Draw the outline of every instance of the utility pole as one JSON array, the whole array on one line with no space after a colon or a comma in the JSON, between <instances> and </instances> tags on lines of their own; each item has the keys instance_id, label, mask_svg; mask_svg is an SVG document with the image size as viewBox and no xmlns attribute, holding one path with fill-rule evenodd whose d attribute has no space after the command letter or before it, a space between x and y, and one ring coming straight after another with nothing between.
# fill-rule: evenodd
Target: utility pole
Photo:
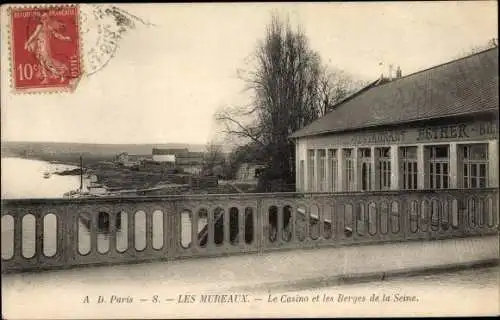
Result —
<instances>
[{"instance_id":1,"label":"utility pole","mask_svg":"<svg viewBox=\"0 0 500 320\"><path fill-rule=\"evenodd\" d=\"M84 190L83 189L83 158L84 157L80 156L80 191Z\"/></svg>"}]
</instances>

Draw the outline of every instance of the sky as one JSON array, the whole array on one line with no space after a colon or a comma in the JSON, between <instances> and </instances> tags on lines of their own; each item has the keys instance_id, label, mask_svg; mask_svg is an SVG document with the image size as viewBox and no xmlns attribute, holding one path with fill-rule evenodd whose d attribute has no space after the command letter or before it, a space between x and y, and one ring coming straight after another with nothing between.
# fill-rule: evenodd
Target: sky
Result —
<instances>
[{"instance_id":1,"label":"sky","mask_svg":"<svg viewBox=\"0 0 500 320\"><path fill-rule=\"evenodd\" d=\"M319 52L325 63L350 73L355 79L371 81L380 76L381 68L378 63L399 65L405 75L451 60L472 47L484 45L492 38L497 38L497 1L473 1L469 2L339 3L309 3L133 4L121 4L116 6L154 25L138 25L123 36L113 57L106 66L94 74L83 77L74 92L49 94L14 94L10 89L10 74L6 71L10 56L5 43L10 31L6 26L6 9L2 7L1 59L2 63L1 94L1 125L2 141L38 141L104 143L204 143L216 136L219 129L214 123L213 114L220 107L248 102L243 92L244 84L237 76L237 68L244 68L258 41L263 37L272 12L289 17L293 25L300 24L310 41L311 48Z\"/></svg>"}]
</instances>

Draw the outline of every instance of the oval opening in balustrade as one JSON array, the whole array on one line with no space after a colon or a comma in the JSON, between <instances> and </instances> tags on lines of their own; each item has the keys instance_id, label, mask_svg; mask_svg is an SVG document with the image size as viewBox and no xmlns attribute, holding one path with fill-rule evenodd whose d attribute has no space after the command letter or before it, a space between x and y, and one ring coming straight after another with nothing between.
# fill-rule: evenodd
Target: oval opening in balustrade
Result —
<instances>
[{"instance_id":1,"label":"oval opening in balustrade","mask_svg":"<svg viewBox=\"0 0 500 320\"><path fill-rule=\"evenodd\" d=\"M219 246L223 244L224 242L224 215L225 213L223 208L219 207L217 207L214 211L214 231L213 240L215 244L215 245Z\"/></svg>"},{"instance_id":2,"label":"oval opening in balustrade","mask_svg":"<svg viewBox=\"0 0 500 320\"><path fill-rule=\"evenodd\" d=\"M159 210L155 210L153 213L152 218L152 245L153 249L158 250L162 249L164 245L164 215L163 211Z\"/></svg>"},{"instance_id":3,"label":"oval opening in balustrade","mask_svg":"<svg viewBox=\"0 0 500 320\"><path fill-rule=\"evenodd\" d=\"M442 208L440 217L440 223L441 229L445 231L449 229L450 225L449 217L450 213L450 201L449 199L445 199L442 203Z\"/></svg>"},{"instance_id":4,"label":"oval opening in balustrade","mask_svg":"<svg viewBox=\"0 0 500 320\"><path fill-rule=\"evenodd\" d=\"M181 219L180 228L181 237L180 242L181 246L186 249L190 247L192 240L192 215L191 211L187 210L183 210L180 215Z\"/></svg>"},{"instance_id":5,"label":"oval opening in balustrade","mask_svg":"<svg viewBox=\"0 0 500 320\"><path fill-rule=\"evenodd\" d=\"M333 232L333 207L332 205L328 203L329 204L325 204L324 208L323 219L323 238L328 239L332 238Z\"/></svg>"},{"instance_id":6,"label":"oval opening in balustrade","mask_svg":"<svg viewBox=\"0 0 500 320\"><path fill-rule=\"evenodd\" d=\"M431 210L430 205L428 200L422 200L421 207L421 214L418 222L419 224L419 230L424 232L428 231L429 219Z\"/></svg>"},{"instance_id":7,"label":"oval opening in balustrade","mask_svg":"<svg viewBox=\"0 0 500 320\"><path fill-rule=\"evenodd\" d=\"M409 209L410 231L414 233L418 232L419 216L419 212L418 203L416 200L412 200L410 203ZM423 215L423 210L422 213Z\"/></svg>"},{"instance_id":8,"label":"oval opening in balustrade","mask_svg":"<svg viewBox=\"0 0 500 320\"><path fill-rule=\"evenodd\" d=\"M377 216L377 207L376 203L372 202L371 201L368 205L368 231L370 235L375 235L377 232L377 225L378 221ZM387 206L386 202L384 204ZM387 207L386 210L387 212Z\"/></svg>"},{"instance_id":9,"label":"oval opening in balustrade","mask_svg":"<svg viewBox=\"0 0 500 320\"><path fill-rule=\"evenodd\" d=\"M480 198L478 202L477 219L477 223L479 227L483 227L485 224L486 216L487 214L486 209L487 211L487 206L486 199L484 198Z\"/></svg>"},{"instance_id":10,"label":"oval opening in balustrade","mask_svg":"<svg viewBox=\"0 0 500 320\"><path fill-rule=\"evenodd\" d=\"M305 206L303 205L299 205L296 212L295 217L295 238L299 240L300 241L304 241L306 237L307 233L307 211Z\"/></svg>"},{"instance_id":11,"label":"oval opening in balustrade","mask_svg":"<svg viewBox=\"0 0 500 320\"><path fill-rule=\"evenodd\" d=\"M10 215L4 215L1 219L1 251L2 259L6 260L12 258L14 254L14 218Z\"/></svg>"},{"instance_id":12,"label":"oval opening in balustrade","mask_svg":"<svg viewBox=\"0 0 500 320\"><path fill-rule=\"evenodd\" d=\"M97 251L102 254L108 252L110 247L110 214L106 212L102 211L98 213L97 244Z\"/></svg>"},{"instance_id":13,"label":"oval opening in balustrade","mask_svg":"<svg viewBox=\"0 0 500 320\"><path fill-rule=\"evenodd\" d=\"M278 224L278 208L275 206L270 206L268 210L268 229L269 231L268 238L270 242L274 242L277 240Z\"/></svg>"},{"instance_id":14,"label":"oval opening in balustrade","mask_svg":"<svg viewBox=\"0 0 500 320\"><path fill-rule=\"evenodd\" d=\"M321 231L321 213L319 207L315 204L314 204L310 206L309 227L309 234L311 239L316 240L319 238Z\"/></svg>"},{"instance_id":15,"label":"oval opening in balustrade","mask_svg":"<svg viewBox=\"0 0 500 320\"><path fill-rule=\"evenodd\" d=\"M78 250L81 255L86 255L90 253L91 249L91 229L93 228L91 214L87 212L83 212L79 214L78 223Z\"/></svg>"},{"instance_id":16,"label":"oval opening in balustrade","mask_svg":"<svg viewBox=\"0 0 500 320\"><path fill-rule=\"evenodd\" d=\"M128 214L123 211L119 211L121 212L117 212L117 223L116 228L117 226L117 232L115 233L116 239L116 250L121 253L126 251L128 248L128 236L129 232L128 223Z\"/></svg>"},{"instance_id":17,"label":"oval opening in balustrade","mask_svg":"<svg viewBox=\"0 0 500 320\"><path fill-rule=\"evenodd\" d=\"M45 215L43 219L43 252L46 257L50 257L54 256L57 252L57 241L59 232L57 224L57 217L54 213L50 213Z\"/></svg>"},{"instance_id":18,"label":"oval opening in balustrade","mask_svg":"<svg viewBox=\"0 0 500 320\"><path fill-rule=\"evenodd\" d=\"M391 206L391 210L390 219L391 229L392 233L398 233L400 230L400 206L398 201L392 201Z\"/></svg>"},{"instance_id":19,"label":"oval opening in balustrade","mask_svg":"<svg viewBox=\"0 0 500 320\"><path fill-rule=\"evenodd\" d=\"M356 204L356 218L355 222L356 226L356 231L358 235L363 236L365 233L366 210L366 205L364 202L360 202Z\"/></svg>"},{"instance_id":20,"label":"oval opening in balustrade","mask_svg":"<svg viewBox=\"0 0 500 320\"><path fill-rule=\"evenodd\" d=\"M22 220L22 253L23 257L27 258L31 258L35 255L36 251L36 220L33 214L26 214Z\"/></svg>"},{"instance_id":21,"label":"oval opening in balustrade","mask_svg":"<svg viewBox=\"0 0 500 320\"><path fill-rule=\"evenodd\" d=\"M442 210L441 202L437 199L432 199L431 202L431 228L434 232L435 231L439 230L440 222L441 208Z\"/></svg>"},{"instance_id":22,"label":"oval opening in balustrade","mask_svg":"<svg viewBox=\"0 0 500 320\"><path fill-rule=\"evenodd\" d=\"M476 227L477 223L476 219L477 211L477 200L474 198L470 198L467 200L466 209L467 215L469 223L469 227L473 228Z\"/></svg>"},{"instance_id":23,"label":"oval opening in balustrade","mask_svg":"<svg viewBox=\"0 0 500 320\"><path fill-rule=\"evenodd\" d=\"M139 251L143 251L146 247L146 215L144 211L140 210L135 213L134 218L134 245L136 250Z\"/></svg>"},{"instance_id":24,"label":"oval opening in balustrade","mask_svg":"<svg viewBox=\"0 0 500 320\"><path fill-rule=\"evenodd\" d=\"M253 210L251 207L247 207L246 209L245 207L245 243L250 245L253 241L254 237L254 223Z\"/></svg>"},{"instance_id":25,"label":"oval opening in balustrade","mask_svg":"<svg viewBox=\"0 0 500 320\"><path fill-rule=\"evenodd\" d=\"M344 213L344 228L343 232L345 237L351 237L353 234L353 206L351 203L347 203L343 205Z\"/></svg>"},{"instance_id":26,"label":"oval opening in balustrade","mask_svg":"<svg viewBox=\"0 0 500 320\"><path fill-rule=\"evenodd\" d=\"M233 245L237 245L239 242L239 212L238 208L234 207L231 207L229 211L229 225L230 231L229 229L230 243Z\"/></svg>"},{"instance_id":27,"label":"oval opening in balustrade","mask_svg":"<svg viewBox=\"0 0 500 320\"><path fill-rule=\"evenodd\" d=\"M453 199L452 202L452 210L451 215L452 213L451 219L451 223L452 227L456 229L457 228L459 227L459 218L458 209L459 211L458 205L458 201L457 199Z\"/></svg>"},{"instance_id":28,"label":"oval opening in balustrade","mask_svg":"<svg viewBox=\"0 0 500 320\"><path fill-rule=\"evenodd\" d=\"M288 205L283 206L282 220L283 218L282 229L282 233L281 231L283 241L288 242L291 240L292 234L292 207Z\"/></svg>"},{"instance_id":29,"label":"oval opening in balustrade","mask_svg":"<svg viewBox=\"0 0 500 320\"><path fill-rule=\"evenodd\" d=\"M98 232L109 232L110 226L110 214L104 211L100 211L98 214L98 219L97 224Z\"/></svg>"},{"instance_id":30,"label":"oval opening in balustrade","mask_svg":"<svg viewBox=\"0 0 500 320\"><path fill-rule=\"evenodd\" d=\"M198 229L197 235L198 233L197 240L198 246L202 247L203 248L207 246L209 234L208 231L208 210L205 208L200 208L198 211Z\"/></svg>"},{"instance_id":31,"label":"oval opening in balustrade","mask_svg":"<svg viewBox=\"0 0 500 320\"><path fill-rule=\"evenodd\" d=\"M388 233L389 229L389 207L387 203L388 202L382 202L380 205L380 224L379 229L381 234L385 235Z\"/></svg>"},{"instance_id":32,"label":"oval opening in balustrade","mask_svg":"<svg viewBox=\"0 0 500 320\"><path fill-rule=\"evenodd\" d=\"M488 197L487 202L487 211L488 215L487 222L488 227L495 227L497 222L496 221L495 209L494 204L494 199L490 197Z\"/></svg>"}]
</instances>

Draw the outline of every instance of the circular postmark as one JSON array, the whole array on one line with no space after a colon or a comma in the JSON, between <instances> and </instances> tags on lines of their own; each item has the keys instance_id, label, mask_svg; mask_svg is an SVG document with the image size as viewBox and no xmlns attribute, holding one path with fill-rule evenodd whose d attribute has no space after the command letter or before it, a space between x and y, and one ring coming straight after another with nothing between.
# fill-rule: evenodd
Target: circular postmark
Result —
<instances>
[{"instance_id":1,"label":"circular postmark","mask_svg":"<svg viewBox=\"0 0 500 320\"><path fill-rule=\"evenodd\" d=\"M115 55L119 46L119 42L126 31L134 27L134 23L116 8L112 6L106 6L93 4L91 5L82 5L81 10L81 30L82 40L84 44L83 49L83 55L84 71L87 76L92 75L106 66Z\"/></svg>"}]
</instances>

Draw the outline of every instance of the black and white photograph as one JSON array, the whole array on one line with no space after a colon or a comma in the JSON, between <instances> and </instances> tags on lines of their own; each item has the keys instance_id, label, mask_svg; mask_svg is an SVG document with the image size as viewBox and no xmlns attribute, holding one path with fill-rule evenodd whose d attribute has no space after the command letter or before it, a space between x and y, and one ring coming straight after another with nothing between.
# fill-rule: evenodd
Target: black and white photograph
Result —
<instances>
[{"instance_id":1,"label":"black and white photograph","mask_svg":"<svg viewBox=\"0 0 500 320\"><path fill-rule=\"evenodd\" d=\"M0 6L1 96L1 311L3 319L151 319L220 318L500 316L498 9L497 1L415 1L371 2L294 2L74 3L5 4Z\"/></svg>"}]
</instances>

